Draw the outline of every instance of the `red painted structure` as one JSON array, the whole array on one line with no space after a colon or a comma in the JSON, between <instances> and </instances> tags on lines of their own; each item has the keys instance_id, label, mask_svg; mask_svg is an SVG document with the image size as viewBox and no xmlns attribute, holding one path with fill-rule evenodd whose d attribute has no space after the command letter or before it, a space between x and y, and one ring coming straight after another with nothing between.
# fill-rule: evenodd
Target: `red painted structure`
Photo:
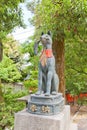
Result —
<instances>
[{"instance_id":1,"label":"red painted structure","mask_svg":"<svg viewBox=\"0 0 87 130\"><path fill-rule=\"evenodd\" d=\"M80 95L73 96L69 93L66 93L66 100L68 103L72 103L78 100L79 99L83 99L81 98L87 97L87 92L83 93L78 94Z\"/></svg>"}]
</instances>

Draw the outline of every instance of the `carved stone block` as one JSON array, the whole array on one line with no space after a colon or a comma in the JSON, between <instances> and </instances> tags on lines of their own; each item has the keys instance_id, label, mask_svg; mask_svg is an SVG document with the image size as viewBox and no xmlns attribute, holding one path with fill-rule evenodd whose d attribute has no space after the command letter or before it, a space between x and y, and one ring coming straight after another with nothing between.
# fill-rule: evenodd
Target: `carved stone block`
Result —
<instances>
[{"instance_id":1,"label":"carved stone block","mask_svg":"<svg viewBox=\"0 0 87 130\"><path fill-rule=\"evenodd\" d=\"M59 93L56 95L44 96L44 94L42 94L38 96L34 94L33 93L30 97L30 99L28 103L28 112L34 114L49 115L54 115L60 113L64 108L64 98L63 98L61 93Z\"/></svg>"}]
</instances>

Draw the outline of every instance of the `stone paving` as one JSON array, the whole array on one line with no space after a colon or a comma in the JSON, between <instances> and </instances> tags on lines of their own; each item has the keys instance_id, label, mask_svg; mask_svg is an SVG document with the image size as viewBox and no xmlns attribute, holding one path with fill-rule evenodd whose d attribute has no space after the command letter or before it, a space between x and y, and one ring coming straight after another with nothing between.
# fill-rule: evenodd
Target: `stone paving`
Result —
<instances>
[{"instance_id":1,"label":"stone paving","mask_svg":"<svg viewBox=\"0 0 87 130\"><path fill-rule=\"evenodd\" d=\"M73 122L74 122L78 124L78 130L87 130L87 106L81 106L80 108L72 117Z\"/></svg>"},{"instance_id":2,"label":"stone paving","mask_svg":"<svg viewBox=\"0 0 87 130\"><path fill-rule=\"evenodd\" d=\"M87 119L80 119L78 123L78 130L87 130Z\"/></svg>"}]
</instances>

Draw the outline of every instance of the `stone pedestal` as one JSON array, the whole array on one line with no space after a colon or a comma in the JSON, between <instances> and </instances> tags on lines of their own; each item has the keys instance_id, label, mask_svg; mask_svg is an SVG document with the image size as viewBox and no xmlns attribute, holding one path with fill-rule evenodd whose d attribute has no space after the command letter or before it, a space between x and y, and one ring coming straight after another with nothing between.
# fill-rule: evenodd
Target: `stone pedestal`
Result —
<instances>
[{"instance_id":1,"label":"stone pedestal","mask_svg":"<svg viewBox=\"0 0 87 130\"><path fill-rule=\"evenodd\" d=\"M48 115L54 115L60 113L64 108L64 103L65 105L64 100L63 96L62 98L62 93L58 93L55 95L46 96L43 94L39 95L31 94L28 104L28 112L32 113L33 114L38 114L50 116Z\"/></svg>"},{"instance_id":2,"label":"stone pedestal","mask_svg":"<svg viewBox=\"0 0 87 130\"><path fill-rule=\"evenodd\" d=\"M15 121L14 130L77 130L77 126L76 124L72 124L70 118L70 108L69 106L65 106L62 112L58 114L49 116L39 115L29 113L25 110L17 113L15 115Z\"/></svg>"}]
</instances>

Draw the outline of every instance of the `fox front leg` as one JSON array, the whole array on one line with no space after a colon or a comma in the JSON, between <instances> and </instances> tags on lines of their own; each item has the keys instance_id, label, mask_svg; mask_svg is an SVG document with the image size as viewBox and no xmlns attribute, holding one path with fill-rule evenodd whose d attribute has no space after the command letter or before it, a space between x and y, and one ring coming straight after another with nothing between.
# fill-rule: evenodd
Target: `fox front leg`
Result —
<instances>
[{"instance_id":1,"label":"fox front leg","mask_svg":"<svg viewBox=\"0 0 87 130\"><path fill-rule=\"evenodd\" d=\"M53 75L52 71L49 71L47 75L47 83L45 96L50 96L51 88L51 83Z\"/></svg>"}]
</instances>

